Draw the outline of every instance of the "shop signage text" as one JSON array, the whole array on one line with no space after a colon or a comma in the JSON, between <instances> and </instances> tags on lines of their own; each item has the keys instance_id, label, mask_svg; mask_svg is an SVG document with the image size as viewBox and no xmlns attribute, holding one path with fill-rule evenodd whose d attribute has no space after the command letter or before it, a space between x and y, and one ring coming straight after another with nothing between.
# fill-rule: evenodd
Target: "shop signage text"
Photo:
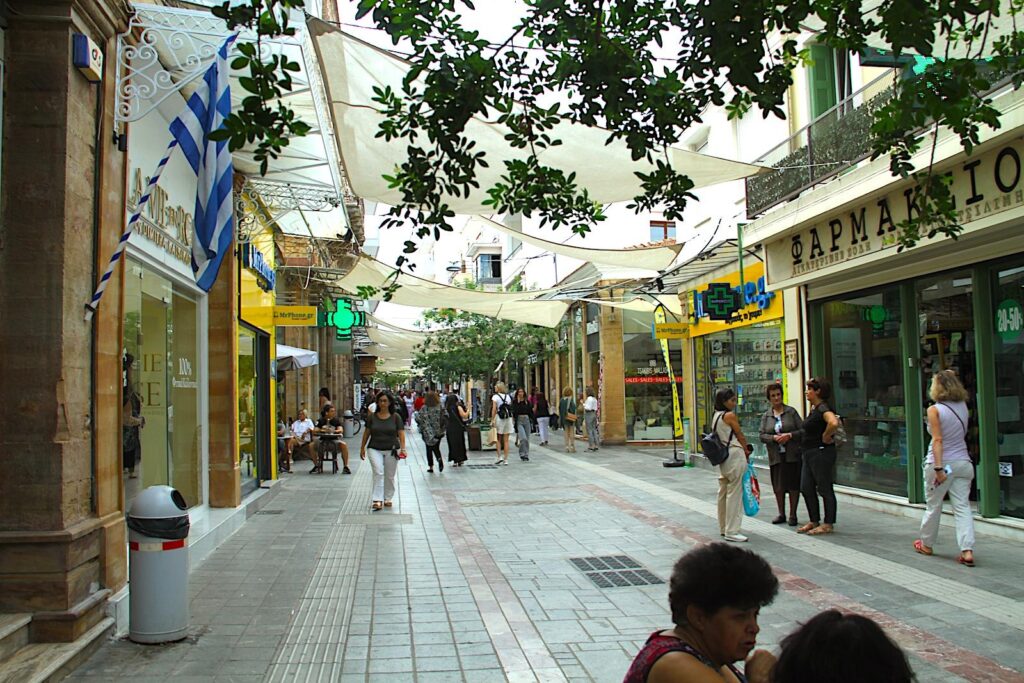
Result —
<instances>
[{"instance_id":1,"label":"shop signage text","mask_svg":"<svg viewBox=\"0 0 1024 683\"><path fill-rule=\"evenodd\" d=\"M782 301L775 291L768 290L763 263L757 262L744 266L744 280L741 286L739 270L692 293L693 324L689 328L690 337L695 337L752 323L780 319L783 314ZM706 296L712 291L714 296Z\"/></svg>"},{"instance_id":2,"label":"shop signage text","mask_svg":"<svg viewBox=\"0 0 1024 683\"><path fill-rule=\"evenodd\" d=\"M144 211L144 218L148 219L151 223L181 244L187 246L191 244L193 228L193 217L192 212L181 205L173 204L169 201L168 191L159 185L152 188L150 198ZM149 178L144 176L141 169L136 168L132 174L131 190L128 201L129 208L133 210L137 205L149 182Z\"/></svg>"},{"instance_id":3,"label":"shop signage text","mask_svg":"<svg viewBox=\"0 0 1024 683\"><path fill-rule=\"evenodd\" d=\"M314 306L274 306L274 312L273 325L279 326L316 327L318 323L318 309Z\"/></svg>"},{"instance_id":4,"label":"shop signage text","mask_svg":"<svg viewBox=\"0 0 1024 683\"><path fill-rule=\"evenodd\" d=\"M770 280L776 287L788 280L898 245L898 225L919 213L915 187L905 186L852 209L839 212L818 221L794 235L769 243L767 250ZM1015 146L1008 145L968 159L946 172L952 183L951 189L961 225L1014 208L1024 206L1024 188L1021 156ZM941 235L931 239L945 239Z\"/></svg>"},{"instance_id":5,"label":"shop signage text","mask_svg":"<svg viewBox=\"0 0 1024 683\"><path fill-rule=\"evenodd\" d=\"M252 271L256 276L257 283L261 289L268 292L274 290L276 282L276 274L273 268L267 263L263 253L256 248L251 242L242 247L243 262L243 266Z\"/></svg>"},{"instance_id":6,"label":"shop signage text","mask_svg":"<svg viewBox=\"0 0 1024 683\"><path fill-rule=\"evenodd\" d=\"M689 337L689 324L680 322L667 322L665 323L654 323L652 329L652 335L654 339L684 339Z\"/></svg>"},{"instance_id":7,"label":"shop signage text","mask_svg":"<svg viewBox=\"0 0 1024 683\"><path fill-rule=\"evenodd\" d=\"M666 375L658 375L656 376L625 377L624 380L625 384L666 384L670 383L670 378ZM676 380L677 384L682 382L682 378L677 378Z\"/></svg>"}]
</instances>

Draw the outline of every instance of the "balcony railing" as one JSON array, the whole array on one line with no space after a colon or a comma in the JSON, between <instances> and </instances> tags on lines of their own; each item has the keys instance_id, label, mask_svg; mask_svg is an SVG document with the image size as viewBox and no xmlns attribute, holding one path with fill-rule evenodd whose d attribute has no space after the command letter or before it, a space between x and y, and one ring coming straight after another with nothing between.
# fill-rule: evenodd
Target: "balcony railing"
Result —
<instances>
[{"instance_id":1,"label":"balcony railing","mask_svg":"<svg viewBox=\"0 0 1024 683\"><path fill-rule=\"evenodd\" d=\"M752 218L777 205L794 198L810 187L836 175L870 156L870 129L875 112L891 100L893 93L891 87L870 97L864 97L867 92L876 90L881 79L892 79L892 75L887 73L846 98L785 141L757 159L754 163L770 166L775 170L746 179L747 218Z\"/></svg>"}]
</instances>

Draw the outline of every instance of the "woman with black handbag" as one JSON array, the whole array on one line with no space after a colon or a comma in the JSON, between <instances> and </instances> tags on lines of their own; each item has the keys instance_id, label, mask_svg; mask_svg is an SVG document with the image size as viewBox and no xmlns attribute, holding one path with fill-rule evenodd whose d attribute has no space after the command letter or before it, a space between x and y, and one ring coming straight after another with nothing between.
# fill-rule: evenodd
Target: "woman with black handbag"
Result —
<instances>
[{"instance_id":1,"label":"woman with black handbag","mask_svg":"<svg viewBox=\"0 0 1024 683\"><path fill-rule=\"evenodd\" d=\"M575 427L577 420L577 404L573 397L573 393L572 388L566 387L562 393L562 397L559 404L559 414L560 422L564 431L565 447L567 453L572 453L576 452L575 443Z\"/></svg>"},{"instance_id":2,"label":"woman with black handbag","mask_svg":"<svg viewBox=\"0 0 1024 683\"><path fill-rule=\"evenodd\" d=\"M717 435L727 452L726 458L717 466L719 487L717 499L718 517L720 535L728 541L740 543L748 541L747 537L740 533L743 516L742 494L742 481L747 468L747 460L753 449L746 439L735 411L737 404L737 393L731 388L721 388L715 394L715 411L712 422L712 431Z\"/></svg>"}]
</instances>

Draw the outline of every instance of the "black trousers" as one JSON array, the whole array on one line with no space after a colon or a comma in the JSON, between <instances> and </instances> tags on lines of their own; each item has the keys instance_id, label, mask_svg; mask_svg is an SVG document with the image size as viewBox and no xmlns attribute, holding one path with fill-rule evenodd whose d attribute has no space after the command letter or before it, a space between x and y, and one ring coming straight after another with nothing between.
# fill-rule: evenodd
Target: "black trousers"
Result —
<instances>
[{"instance_id":1,"label":"black trousers","mask_svg":"<svg viewBox=\"0 0 1024 683\"><path fill-rule=\"evenodd\" d=\"M834 473L837 457L835 445L828 445L821 448L812 448L803 450L803 462L801 474L801 488L810 521L816 523L821 521L818 499L820 495L824 505L824 523L831 525L836 522L837 501L834 489Z\"/></svg>"},{"instance_id":2,"label":"black trousers","mask_svg":"<svg viewBox=\"0 0 1024 683\"><path fill-rule=\"evenodd\" d=\"M428 465L429 468L433 468L435 455L439 467L443 468L444 465L440 447L440 440L436 444L431 445L424 442L426 450Z\"/></svg>"}]
</instances>

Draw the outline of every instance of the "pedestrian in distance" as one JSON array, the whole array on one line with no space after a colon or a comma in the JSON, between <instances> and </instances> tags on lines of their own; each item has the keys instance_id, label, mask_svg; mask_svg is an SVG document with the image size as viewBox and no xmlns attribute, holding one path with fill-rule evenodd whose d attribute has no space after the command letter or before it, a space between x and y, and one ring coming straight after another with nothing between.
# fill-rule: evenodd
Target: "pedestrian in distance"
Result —
<instances>
[{"instance_id":1,"label":"pedestrian in distance","mask_svg":"<svg viewBox=\"0 0 1024 683\"><path fill-rule=\"evenodd\" d=\"M566 387L562 393L562 397L559 403L559 417L563 426L565 445L565 449L567 453L576 453L575 445L577 414L577 403L574 398L572 388Z\"/></svg>"},{"instance_id":2,"label":"pedestrian in distance","mask_svg":"<svg viewBox=\"0 0 1024 683\"><path fill-rule=\"evenodd\" d=\"M403 396L404 411L403 418L407 426L411 426L412 422L411 422L415 404L414 392L410 391L404 391L402 396Z\"/></svg>"},{"instance_id":3,"label":"pedestrian in distance","mask_svg":"<svg viewBox=\"0 0 1024 683\"><path fill-rule=\"evenodd\" d=\"M430 391L425 394L423 405L415 414L415 420L426 449L428 466L427 473L433 473L435 456L439 472L444 472L444 461L441 452L440 443L446 432L446 416L440 405L439 396L434 392Z\"/></svg>"},{"instance_id":4,"label":"pedestrian in distance","mask_svg":"<svg viewBox=\"0 0 1024 683\"><path fill-rule=\"evenodd\" d=\"M518 450L521 460L525 462L529 461L530 438L532 423L532 407L523 388L518 388L515 393L512 404L512 413L518 438Z\"/></svg>"},{"instance_id":5,"label":"pedestrian in distance","mask_svg":"<svg viewBox=\"0 0 1024 683\"><path fill-rule=\"evenodd\" d=\"M575 402L578 410L582 413L585 402L584 392L581 391L576 393ZM575 425L575 429L577 436L581 437L585 436L585 420L581 419L578 419Z\"/></svg>"},{"instance_id":6,"label":"pedestrian in distance","mask_svg":"<svg viewBox=\"0 0 1024 683\"><path fill-rule=\"evenodd\" d=\"M778 508L778 514L772 521L773 525L787 522L791 526L798 526L797 512L800 495L800 482L802 462L801 453L803 433L803 421L795 409L783 402L783 391L781 383L772 383L765 390L771 407L762 415L759 433L760 439L766 446L769 459L771 481ZM786 513L785 500L787 493L789 497L788 518Z\"/></svg>"},{"instance_id":7,"label":"pedestrian in distance","mask_svg":"<svg viewBox=\"0 0 1024 683\"><path fill-rule=\"evenodd\" d=\"M321 472L324 452L334 452L335 458L340 451L343 463L342 474L352 474L349 465L349 453L347 444L339 438L343 433L343 424L337 416L337 411L333 404L328 403L325 406L313 432L318 435L334 435L319 440L318 451L318 471Z\"/></svg>"},{"instance_id":8,"label":"pedestrian in distance","mask_svg":"<svg viewBox=\"0 0 1024 683\"><path fill-rule=\"evenodd\" d=\"M905 654L898 645L891 640L876 622L860 614L843 614L834 608L818 614L782 640L781 651L771 677L772 683L806 683L812 681L835 683L912 683L916 679Z\"/></svg>"},{"instance_id":9,"label":"pedestrian in distance","mask_svg":"<svg viewBox=\"0 0 1024 683\"><path fill-rule=\"evenodd\" d=\"M540 392L536 386L532 386L527 395L527 401L530 405L531 411L530 415L531 419L531 428L534 433L539 429L536 418L536 413L537 399Z\"/></svg>"},{"instance_id":10,"label":"pedestrian in distance","mask_svg":"<svg viewBox=\"0 0 1024 683\"><path fill-rule=\"evenodd\" d=\"M670 581L669 602L674 628L653 633L633 661L624 679L624 683L769 683L775 657L768 652L759 649L751 655L759 631L758 618L761 609L773 601L778 591L778 581L768 563L755 553L722 543L710 543L687 552L675 565ZM744 673L740 673L733 664L745 660ZM805 679L823 681L829 679Z\"/></svg>"},{"instance_id":11,"label":"pedestrian in distance","mask_svg":"<svg viewBox=\"0 0 1024 683\"><path fill-rule=\"evenodd\" d=\"M491 403L491 418L492 428L496 437L496 465L507 465L509 445L509 435L514 432L514 423L512 409L512 398L507 392L507 388L504 382L499 381L496 385L494 394Z\"/></svg>"},{"instance_id":12,"label":"pedestrian in distance","mask_svg":"<svg viewBox=\"0 0 1024 683\"><path fill-rule=\"evenodd\" d=\"M728 387L717 390L715 398L715 410L712 425L722 443L727 445L728 454L724 462L717 466L719 487L717 499L718 519L721 536L731 542L745 542L749 539L740 532L743 518L742 493L742 481L747 468L747 461L754 448L747 442L735 411L737 404L737 395L733 389Z\"/></svg>"},{"instance_id":13,"label":"pedestrian in distance","mask_svg":"<svg viewBox=\"0 0 1024 683\"><path fill-rule=\"evenodd\" d=\"M598 451L600 444L600 439L598 423L598 402L593 387L587 387L586 392L586 398L583 405L585 424L588 441L588 451Z\"/></svg>"},{"instance_id":14,"label":"pedestrian in distance","mask_svg":"<svg viewBox=\"0 0 1024 683\"><path fill-rule=\"evenodd\" d=\"M369 456L374 478L371 499L371 510L378 511L385 507L392 507L394 494L396 489L395 480L399 460L406 458L406 452L404 422L397 411L393 412L399 401L386 392L382 392L375 398L376 411L368 415L364 428L359 457L365 461Z\"/></svg>"},{"instance_id":15,"label":"pedestrian in distance","mask_svg":"<svg viewBox=\"0 0 1024 683\"><path fill-rule=\"evenodd\" d=\"M318 398L319 405L318 409L321 415L323 414L324 406L332 402L331 397L330 391L328 387L321 387L319 391Z\"/></svg>"},{"instance_id":16,"label":"pedestrian in distance","mask_svg":"<svg viewBox=\"0 0 1024 683\"><path fill-rule=\"evenodd\" d=\"M446 437L449 454L449 461L456 467L461 467L468 459L466 443L466 423L471 417L456 394L452 393L447 396L445 400L446 424Z\"/></svg>"},{"instance_id":17,"label":"pedestrian in distance","mask_svg":"<svg viewBox=\"0 0 1024 683\"><path fill-rule=\"evenodd\" d=\"M132 378L132 368L135 358L130 354L125 354L122 363L125 379L122 389L122 457L123 473L133 480L137 477L136 470L137 463L141 462L141 435L140 430L145 427L145 417L141 416L142 398L135 390Z\"/></svg>"},{"instance_id":18,"label":"pedestrian in distance","mask_svg":"<svg viewBox=\"0 0 1024 683\"><path fill-rule=\"evenodd\" d=\"M810 535L822 535L832 533L837 513L837 500L835 495L833 474L836 463L837 454L833 436L840 425L839 419L829 406L832 395L831 385L825 378L815 377L806 382L805 396L812 407L804 421L803 449L802 453L801 488L810 520L796 531ZM818 495L822 498L824 509L824 519L823 523L819 510Z\"/></svg>"},{"instance_id":19,"label":"pedestrian in distance","mask_svg":"<svg viewBox=\"0 0 1024 683\"><path fill-rule=\"evenodd\" d=\"M550 409L547 399L544 392L538 391L535 396L534 410L534 414L538 429L540 445L547 446L549 437Z\"/></svg>"},{"instance_id":20,"label":"pedestrian in distance","mask_svg":"<svg viewBox=\"0 0 1024 683\"><path fill-rule=\"evenodd\" d=\"M934 404L927 409L927 427L931 438L924 466L924 479L926 487L926 509L921 523L919 539L914 542L914 549L921 554L931 556L938 532L944 497L948 494L952 503L959 549L958 562L969 567L975 566L974 551L975 538L972 512L969 505L969 493L974 474L974 468L966 442L969 413L967 405L968 393L954 371L946 369L934 374L929 394Z\"/></svg>"}]
</instances>

